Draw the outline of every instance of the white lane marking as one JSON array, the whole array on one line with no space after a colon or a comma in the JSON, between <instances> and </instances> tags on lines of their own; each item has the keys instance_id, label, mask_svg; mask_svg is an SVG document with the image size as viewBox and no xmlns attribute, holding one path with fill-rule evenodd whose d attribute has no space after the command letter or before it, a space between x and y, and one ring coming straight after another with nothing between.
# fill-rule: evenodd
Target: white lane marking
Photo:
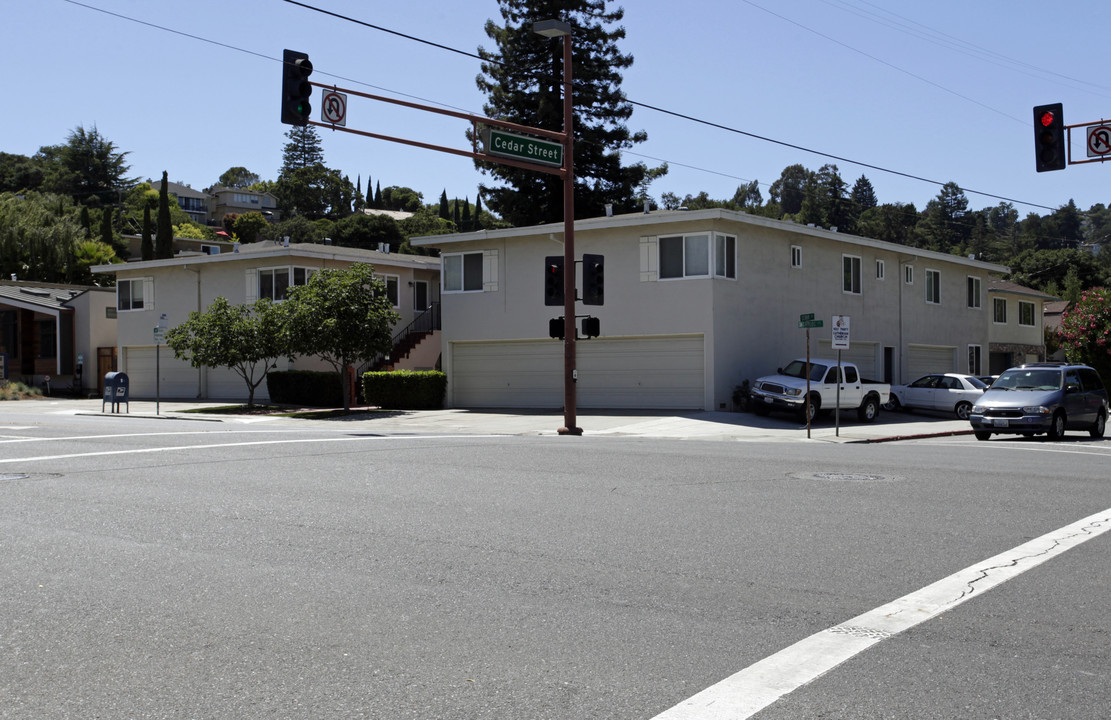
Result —
<instances>
[{"instance_id":1,"label":"white lane marking","mask_svg":"<svg viewBox=\"0 0 1111 720\"><path fill-rule=\"evenodd\" d=\"M291 429L243 430L222 429L218 430L172 432L124 433L92 435L84 435L61 437L39 436L32 437L16 436L11 436L12 439L0 440L0 444L27 442L44 442L121 438L198 435L210 435L224 433L249 434L255 433L260 434L271 434L286 432L290 434L299 430Z\"/></svg>"},{"instance_id":2,"label":"white lane marking","mask_svg":"<svg viewBox=\"0 0 1111 720\"><path fill-rule=\"evenodd\" d=\"M77 453L46 456L0 459L0 464L11 464L66 459L121 455L144 454L165 452L236 447L245 447L281 444L286 445L316 443L399 440L435 440L474 439L498 437L489 435L444 435L442 436L379 436L312 438L301 438L260 441L250 441L196 445L174 446Z\"/></svg>"},{"instance_id":3,"label":"white lane marking","mask_svg":"<svg viewBox=\"0 0 1111 720\"><path fill-rule=\"evenodd\" d=\"M1080 544L1111 530L1111 508L1054 531L969 567L915 592L809 637L744 669L656 716L652 720L742 720L750 717L779 699L881 641L949 610Z\"/></svg>"}]
</instances>

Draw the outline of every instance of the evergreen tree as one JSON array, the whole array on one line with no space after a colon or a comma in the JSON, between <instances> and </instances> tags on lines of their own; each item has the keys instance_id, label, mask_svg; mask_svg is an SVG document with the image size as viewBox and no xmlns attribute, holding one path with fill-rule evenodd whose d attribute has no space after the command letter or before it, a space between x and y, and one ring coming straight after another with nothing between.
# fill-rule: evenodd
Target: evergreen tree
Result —
<instances>
[{"instance_id":1,"label":"evergreen tree","mask_svg":"<svg viewBox=\"0 0 1111 720\"><path fill-rule=\"evenodd\" d=\"M320 139L314 125L292 126L285 135L289 140L283 148L283 164L279 171L279 177L286 177L295 170L323 163L324 158Z\"/></svg>"},{"instance_id":2,"label":"evergreen tree","mask_svg":"<svg viewBox=\"0 0 1111 720\"><path fill-rule=\"evenodd\" d=\"M443 219L450 219L449 204L445 188L442 192L439 202L438 216Z\"/></svg>"},{"instance_id":3,"label":"evergreen tree","mask_svg":"<svg viewBox=\"0 0 1111 720\"><path fill-rule=\"evenodd\" d=\"M572 42L575 214L578 218L601 215L607 202L630 209L636 205L637 191L650 171L643 163L622 167L620 152L648 139L644 132L631 133L625 124L634 110L620 89L623 70L631 66L633 57L619 52L617 44L626 35L623 27L613 25L621 21L625 12L621 8L607 9L607 0L500 0L502 25L489 20L484 30L497 46L494 51L478 48L485 61L475 82L486 95L485 115L550 130L563 130L562 78L563 40ZM496 164L479 163L479 168L504 184L499 187L480 186L491 208L513 225L525 225L563 220L563 182L558 176ZM572 25L573 37L547 39L535 34L531 28L536 21L559 19Z\"/></svg>"},{"instance_id":4,"label":"evergreen tree","mask_svg":"<svg viewBox=\"0 0 1111 720\"><path fill-rule=\"evenodd\" d=\"M373 207L376 209L383 209L383 202L380 181L376 184L376 188Z\"/></svg>"},{"instance_id":5,"label":"evergreen tree","mask_svg":"<svg viewBox=\"0 0 1111 720\"><path fill-rule=\"evenodd\" d=\"M173 230L170 216L168 192L168 174L164 170L160 188L154 253L155 259L168 259L173 257Z\"/></svg>"},{"instance_id":6,"label":"evergreen tree","mask_svg":"<svg viewBox=\"0 0 1111 720\"><path fill-rule=\"evenodd\" d=\"M463 205L461 220L461 228L465 231L473 230L471 214L471 208L469 202L469 198L465 197Z\"/></svg>"},{"instance_id":7,"label":"evergreen tree","mask_svg":"<svg viewBox=\"0 0 1111 720\"><path fill-rule=\"evenodd\" d=\"M149 206L144 206L143 211L143 220L141 240L141 259L145 261L154 259L154 246L152 232L150 210Z\"/></svg>"},{"instance_id":8,"label":"evergreen tree","mask_svg":"<svg viewBox=\"0 0 1111 720\"><path fill-rule=\"evenodd\" d=\"M111 206L104 208L101 214L100 233L99 241L104 244L109 246L113 245L114 234L112 224L113 210Z\"/></svg>"},{"instance_id":9,"label":"evergreen tree","mask_svg":"<svg viewBox=\"0 0 1111 720\"><path fill-rule=\"evenodd\" d=\"M482 227L481 217L482 213L481 196L481 192L476 196L476 200L474 214L474 221L475 229L481 229Z\"/></svg>"},{"instance_id":10,"label":"evergreen tree","mask_svg":"<svg viewBox=\"0 0 1111 720\"><path fill-rule=\"evenodd\" d=\"M867 210L878 206L878 200L873 186L866 176L862 175L854 184L850 194L850 198L855 206L858 213L862 213Z\"/></svg>"}]
</instances>

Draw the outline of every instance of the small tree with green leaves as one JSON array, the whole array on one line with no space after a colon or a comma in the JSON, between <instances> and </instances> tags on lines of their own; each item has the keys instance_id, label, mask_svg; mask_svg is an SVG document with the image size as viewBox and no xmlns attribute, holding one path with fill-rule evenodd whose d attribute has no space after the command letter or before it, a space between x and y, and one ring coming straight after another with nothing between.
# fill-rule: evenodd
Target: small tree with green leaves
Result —
<instances>
[{"instance_id":1,"label":"small tree with green leaves","mask_svg":"<svg viewBox=\"0 0 1111 720\"><path fill-rule=\"evenodd\" d=\"M166 332L166 342L173 350L176 358L189 361L193 367L228 367L243 379L248 389L248 405L253 407L255 391L263 382L278 358L286 354L283 327L283 314L279 306L264 297L251 305L230 305L224 297L219 297L203 312L191 312L187 321Z\"/></svg>"},{"instance_id":2,"label":"small tree with green leaves","mask_svg":"<svg viewBox=\"0 0 1111 720\"><path fill-rule=\"evenodd\" d=\"M356 264L344 269L325 269L313 274L307 284L291 288L282 308L286 318L286 328L290 354L315 355L328 363L340 374L343 389L344 409L349 411L351 391L347 369L363 361L369 361L391 349L392 330L399 318L387 296L385 284L375 276L373 267L367 264Z\"/></svg>"},{"instance_id":3,"label":"small tree with green leaves","mask_svg":"<svg viewBox=\"0 0 1111 720\"><path fill-rule=\"evenodd\" d=\"M1111 381L1111 289L1100 287L1082 292L1078 301L1063 314L1058 335L1062 347L1069 362L1088 364L1096 370L1106 383Z\"/></svg>"}]
</instances>

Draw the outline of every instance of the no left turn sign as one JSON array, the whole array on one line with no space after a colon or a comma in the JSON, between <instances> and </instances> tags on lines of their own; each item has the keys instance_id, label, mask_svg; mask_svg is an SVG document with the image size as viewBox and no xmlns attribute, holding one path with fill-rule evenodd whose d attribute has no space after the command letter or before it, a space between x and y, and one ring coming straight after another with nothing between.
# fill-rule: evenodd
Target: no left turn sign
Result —
<instances>
[{"instance_id":1,"label":"no left turn sign","mask_svg":"<svg viewBox=\"0 0 1111 720\"><path fill-rule=\"evenodd\" d=\"M346 126L346 113L347 95L340 92L324 90L322 96L322 109L321 111L322 121L328 123L335 125Z\"/></svg>"},{"instance_id":2,"label":"no left turn sign","mask_svg":"<svg viewBox=\"0 0 1111 720\"><path fill-rule=\"evenodd\" d=\"M1105 157L1111 155L1111 125L1101 125L1089 126L1087 129L1087 157Z\"/></svg>"}]
</instances>

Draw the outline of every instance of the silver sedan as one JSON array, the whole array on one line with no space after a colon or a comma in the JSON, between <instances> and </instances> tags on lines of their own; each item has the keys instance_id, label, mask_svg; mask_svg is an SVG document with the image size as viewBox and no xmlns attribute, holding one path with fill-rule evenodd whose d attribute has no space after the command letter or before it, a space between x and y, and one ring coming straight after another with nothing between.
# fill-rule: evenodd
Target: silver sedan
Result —
<instances>
[{"instance_id":1,"label":"silver sedan","mask_svg":"<svg viewBox=\"0 0 1111 720\"><path fill-rule=\"evenodd\" d=\"M968 420L972 406L988 387L975 376L955 373L937 373L923 376L906 385L894 385L891 389L890 400L884 407L890 411L902 408L931 410L954 413L961 420Z\"/></svg>"}]
</instances>

